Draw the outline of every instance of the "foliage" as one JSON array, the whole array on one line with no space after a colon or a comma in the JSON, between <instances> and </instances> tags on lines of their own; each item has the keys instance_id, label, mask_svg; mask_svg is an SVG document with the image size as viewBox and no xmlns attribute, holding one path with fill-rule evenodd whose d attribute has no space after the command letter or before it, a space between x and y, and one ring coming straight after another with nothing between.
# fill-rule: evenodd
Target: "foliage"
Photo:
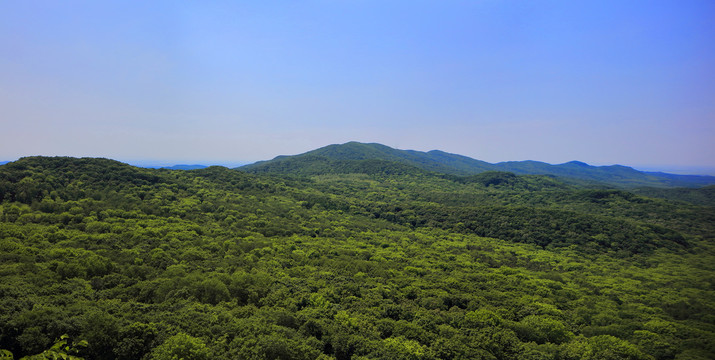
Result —
<instances>
[{"instance_id":1,"label":"foliage","mask_svg":"<svg viewBox=\"0 0 715 360\"><path fill-rule=\"evenodd\" d=\"M713 282L715 211L709 205L655 198L622 190L585 188L543 176L488 173L466 177L419 171L395 171L391 164L358 159L342 172L311 176L254 174L218 167L194 170L140 169L110 160L34 157L0 166L0 347L2 356L28 356L53 349L92 359L252 358L257 359L644 359L709 358L715 357L715 300ZM87 341L86 348L67 340L56 349L51 342L64 334Z\"/></svg>"},{"instance_id":2,"label":"foliage","mask_svg":"<svg viewBox=\"0 0 715 360\"><path fill-rule=\"evenodd\" d=\"M534 161L515 161L492 164L460 155L452 154L436 150L426 152L394 149L384 145L372 143L347 142L349 143L331 145L294 156L279 156L272 160L259 162L241 167L241 170L256 173L319 175L339 173L360 173L375 174L379 166L393 174L400 173L416 174L420 172L433 172L460 176L479 174L486 172L509 173L524 175L548 175L569 183L602 187L613 186L623 188L648 187L699 187L715 184L715 177L642 172L629 167L619 165L605 166L593 166L576 161L555 165Z\"/></svg>"},{"instance_id":3,"label":"foliage","mask_svg":"<svg viewBox=\"0 0 715 360\"><path fill-rule=\"evenodd\" d=\"M89 345L86 340L74 341L67 334L63 334L49 349L42 351L40 354L24 356L19 360L54 360L58 359L69 360L82 360L84 358L74 355L80 352ZM11 351L5 350L0 350L0 359L13 359L14 357Z\"/></svg>"},{"instance_id":4,"label":"foliage","mask_svg":"<svg viewBox=\"0 0 715 360\"><path fill-rule=\"evenodd\" d=\"M207 360L211 358L210 351L202 340L183 333L180 333L169 338L163 343L155 348L151 355L151 359L158 360L178 360L182 359L201 360Z\"/></svg>"}]
</instances>

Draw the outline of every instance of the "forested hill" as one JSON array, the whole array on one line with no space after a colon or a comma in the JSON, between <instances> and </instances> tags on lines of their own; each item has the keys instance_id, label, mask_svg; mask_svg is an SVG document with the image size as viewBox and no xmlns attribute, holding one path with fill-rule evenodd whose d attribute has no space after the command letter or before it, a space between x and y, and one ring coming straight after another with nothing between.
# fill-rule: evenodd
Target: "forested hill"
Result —
<instances>
[{"instance_id":1,"label":"forested hill","mask_svg":"<svg viewBox=\"0 0 715 360\"><path fill-rule=\"evenodd\" d=\"M577 161L556 165L535 161L514 161L493 164L463 156L436 150L425 152L410 150L400 150L376 143L367 143L349 142L341 145L331 145L302 154L291 156L278 156L272 160L259 162L241 167L238 169L255 173L289 173L311 175L340 172L337 168L345 166L350 167L358 161L377 160L412 166L423 170L454 175L470 175L488 171L505 171L521 174L551 175L561 177L566 181L570 179L627 188L640 187L698 187L715 184L715 176L679 175L662 173L642 172L629 167L619 165L605 166L593 166Z\"/></svg>"},{"instance_id":2,"label":"forested hill","mask_svg":"<svg viewBox=\"0 0 715 360\"><path fill-rule=\"evenodd\" d=\"M492 171L467 176L449 175L391 159L357 158L324 161L340 170L316 175L255 174L215 166L196 170L145 169L107 159L29 157L0 166L0 358L38 354L67 358L67 353L89 359L531 359L715 359L715 293L712 282L715 271L715 211L708 188L701 191L641 189L639 194L625 190L584 188L552 177Z\"/></svg>"},{"instance_id":3,"label":"forested hill","mask_svg":"<svg viewBox=\"0 0 715 360\"><path fill-rule=\"evenodd\" d=\"M281 173L298 172L304 174L319 174L329 172L329 167L321 165L340 162L356 163L362 161L374 160L411 166L420 169L441 173L463 175L473 174L492 169L488 163L457 155L436 151L428 153L409 150L397 150L384 145L372 143L368 144L353 142L340 145L331 145L302 154L293 156L279 156L272 160L260 162L240 167L239 169L251 172L260 173L266 172Z\"/></svg>"}]
</instances>

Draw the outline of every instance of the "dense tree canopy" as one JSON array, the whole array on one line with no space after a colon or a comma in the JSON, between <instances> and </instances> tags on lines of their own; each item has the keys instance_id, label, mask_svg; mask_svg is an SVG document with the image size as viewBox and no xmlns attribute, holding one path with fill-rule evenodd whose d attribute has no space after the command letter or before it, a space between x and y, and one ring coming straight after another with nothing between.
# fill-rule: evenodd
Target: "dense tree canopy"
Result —
<instances>
[{"instance_id":1,"label":"dense tree canopy","mask_svg":"<svg viewBox=\"0 0 715 360\"><path fill-rule=\"evenodd\" d=\"M84 346L72 347L72 355L93 359L697 359L715 358L714 233L715 207L703 198L693 202L691 190L682 202L675 192L654 191L661 199L622 190L586 188L542 176L495 172L466 177L418 171L373 160L345 163L344 171L315 175L259 175L218 167L190 171L141 169L111 160L33 157L0 166L0 348L18 358L51 350L61 339L73 339Z\"/></svg>"}]
</instances>

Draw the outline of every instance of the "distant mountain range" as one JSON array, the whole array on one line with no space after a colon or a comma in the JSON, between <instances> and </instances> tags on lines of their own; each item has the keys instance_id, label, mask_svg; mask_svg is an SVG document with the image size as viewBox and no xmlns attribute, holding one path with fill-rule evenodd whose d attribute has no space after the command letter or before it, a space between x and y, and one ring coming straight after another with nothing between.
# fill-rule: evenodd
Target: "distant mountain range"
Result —
<instances>
[{"instance_id":1,"label":"distant mountain range","mask_svg":"<svg viewBox=\"0 0 715 360\"><path fill-rule=\"evenodd\" d=\"M162 168L162 169L179 170L191 170L202 169L208 167L207 165L202 165L196 164L192 165L178 164L179 165L167 166L152 166L134 165L140 167L157 169ZM0 161L0 165L4 165L13 161Z\"/></svg>"},{"instance_id":2,"label":"distant mountain range","mask_svg":"<svg viewBox=\"0 0 715 360\"><path fill-rule=\"evenodd\" d=\"M209 166L205 165L195 164L193 165L179 164L177 165L170 166L152 165L133 165L136 166L146 168L155 169L159 169L180 170L194 170L206 168Z\"/></svg>"},{"instance_id":3,"label":"distant mountain range","mask_svg":"<svg viewBox=\"0 0 715 360\"><path fill-rule=\"evenodd\" d=\"M178 164L180 165L176 165L168 167L161 167L165 169L176 170L191 170L202 169L207 167L209 166L196 164L194 165L190 165Z\"/></svg>"},{"instance_id":4,"label":"distant mountain range","mask_svg":"<svg viewBox=\"0 0 715 360\"><path fill-rule=\"evenodd\" d=\"M517 161L490 163L465 156L434 150L428 152L395 149L381 144L371 143L348 142L344 144L334 144L294 156L279 156L271 160L258 162L237 168L243 171L254 173L272 173L306 175L313 175L333 173L380 173L389 174L412 173L426 173L430 172L461 176L473 175L489 171L504 171L522 175L546 175L556 177L563 181L582 184L587 183L625 187L700 187L715 184L715 176L687 175L680 175L655 172L643 172L623 165L599 166L592 166L582 162L574 161L556 165L535 161Z\"/></svg>"}]
</instances>

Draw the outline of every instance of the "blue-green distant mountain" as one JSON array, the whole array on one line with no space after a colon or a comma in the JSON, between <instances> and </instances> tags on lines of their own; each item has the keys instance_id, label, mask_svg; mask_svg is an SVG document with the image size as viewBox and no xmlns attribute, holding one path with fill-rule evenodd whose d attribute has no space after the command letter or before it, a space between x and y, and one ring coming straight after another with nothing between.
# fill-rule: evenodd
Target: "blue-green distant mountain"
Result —
<instances>
[{"instance_id":1,"label":"blue-green distant mountain","mask_svg":"<svg viewBox=\"0 0 715 360\"><path fill-rule=\"evenodd\" d=\"M271 160L258 162L237 168L245 171L255 173L272 173L306 175L334 173L408 173L431 172L461 176L473 175L489 171L504 171L519 174L546 175L557 177L566 182L623 187L699 187L715 184L715 176L681 175L637 171L630 167L620 165L602 166L592 166L582 162L575 161L556 165L535 161L512 161L493 164L468 157L436 150L427 152L395 149L381 144L371 143L348 142L344 144L334 144L294 156L279 156Z\"/></svg>"},{"instance_id":2,"label":"blue-green distant mountain","mask_svg":"<svg viewBox=\"0 0 715 360\"><path fill-rule=\"evenodd\" d=\"M176 170L191 170L202 169L208 167L205 165L200 165L196 164L194 165L190 165L178 164L180 165L176 165L168 167L161 167L165 169Z\"/></svg>"},{"instance_id":3,"label":"blue-green distant mountain","mask_svg":"<svg viewBox=\"0 0 715 360\"><path fill-rule=\"evenodd\" d=\"M134 166L135 166L152 169L157 169L180 170L192 170L203 169L208 167L207 165L203 165L197 164L191 165L181 164L169 166L153 165L138 165L134 164Z\"/></svg>"},{"instance_id":4,"label":"blue-green distant mountain","mask_svg":"<svg viewBox=\"0 0 715 360\"><path fill-rule=\"evenodd\" d=\"M240 167L241 170L256 173L293 173L303 175L352 172L359 173L371 173L378 172L376 168L378 164L384 172L390 173L415 172L433 172L458 175L470 175L492 170L491 164L463 156L437 151L432 151L428 153L410 150L399 150L381 144L350 142L342 145L331 145L302 154L293 156L280 156L268 161L263 161Z\"/></svg>"}]
</instances>

